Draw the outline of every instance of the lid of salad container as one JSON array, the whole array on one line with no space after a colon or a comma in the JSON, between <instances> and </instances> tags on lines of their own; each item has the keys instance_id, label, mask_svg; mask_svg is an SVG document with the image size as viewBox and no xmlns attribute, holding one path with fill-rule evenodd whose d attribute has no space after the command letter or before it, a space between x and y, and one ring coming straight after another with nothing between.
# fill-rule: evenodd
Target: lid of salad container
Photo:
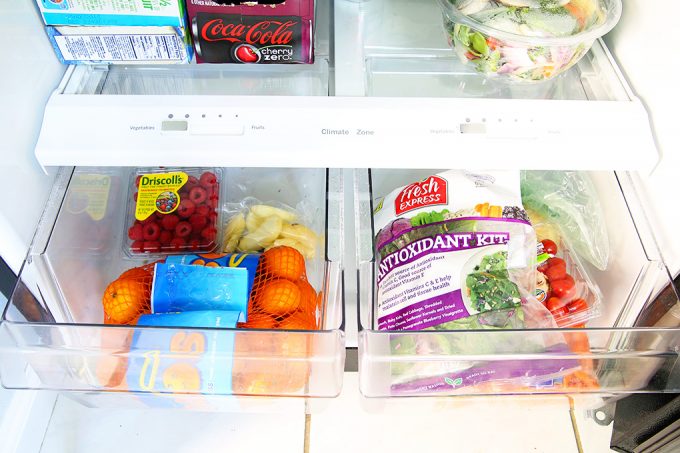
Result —
<instances>
[{"instance_id":1,"label":"lid of salad container","mask_svg":"<svg viewBox=\"0 0 680 453\"><path fill-rule=\"evenodd\" d=\"M565 45L576 44L595 40L610 31L621 17L621 0L438 0L444 14L450 21L471 27L480 32L498 39L541 45Z\"/></svg>"}]
</instances>

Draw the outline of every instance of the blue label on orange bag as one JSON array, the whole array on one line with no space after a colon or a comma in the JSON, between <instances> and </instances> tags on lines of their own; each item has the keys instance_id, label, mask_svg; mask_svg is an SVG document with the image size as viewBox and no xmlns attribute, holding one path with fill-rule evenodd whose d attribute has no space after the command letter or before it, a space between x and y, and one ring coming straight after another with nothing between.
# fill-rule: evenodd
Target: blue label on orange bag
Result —
<instances>
[{"instance_id":1,"label":"blue label on orange bag","mask_svg":"<svg viewBox=\"0 0 680 453\"><path fill-rule=\"evenodd\" d=\"M216 311L198 311L185 313L144 315L139 318L138 326L177 327L189 327L193 329L137 329L134 334L130 350L130 356L126 379L129 390L156 393L230 394L231 388L234 333L230 331L198 329L215 327L234 328L240 312Z\"/></svg>"},{"instance_id":2,"label":"blue label on orange bag","mask_svg":"<svg viewBox=\"0 0 680 453\"><path fill-rule=\"evenodd\" d=\"M172 255L167 257L166 263L171 263L189 265L197 265L211 267L221 267L244 268L248 270L248 294L250 294L260 257L260 254L251 254L236 253L232 254L208 254L186 255Z\"/></svg>"},{"instance_id":3,"label":"blue label on orange bag","mask_svg":"<svg viewBox=\"0 0 680 453\"><path fill-rule=\"evenodd\" d=\"M245 320L248 298L248 273L246 269L241 268L197 266L169 263L157 263L155 267L151 304L152 313L164 313L183 312L203 310L222 310L239 312L243 315L241 320Z\"/></svg>"}]
</instances>

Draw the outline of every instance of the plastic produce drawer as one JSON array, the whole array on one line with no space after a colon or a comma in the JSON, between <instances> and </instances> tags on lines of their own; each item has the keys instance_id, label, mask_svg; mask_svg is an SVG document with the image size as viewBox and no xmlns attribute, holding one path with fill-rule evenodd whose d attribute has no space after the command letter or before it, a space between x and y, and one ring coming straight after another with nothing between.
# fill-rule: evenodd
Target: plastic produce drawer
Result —
<instances>
[{"instance_id":1,"label":"plastic produce drawer","mask_svg":"<svg viewBox=\"0 0 680 453\"><path fill-rule=\"evenodd\" d=\"M423 396L534 393L595 393L603 395L642 392L676 392L680 390L668 374L677 362L680 348L680 329L664 328L664 322L650 323L639 315L653 305L661 289L673 284L659 255L652 232L648 227L636 195L634 176L627 173L597 172L591 174L604 209L610 244L610 264L605 272L586 265L586 271L602 292L601 315L589 322L584 329L379 331L374 313L376 297L374 247L375 232L372 224L373 201L394 189L434 174L436 170L374 170L355 170L355 183L358 262L359 356L360 390L367 397ZM596 378L596 385L582 386L554 377L538 383L529 379L479 381L469 380L465 386L456 377L462 371L502 375L509 370L553 370L566 362ZM556 337L589 345L586 349L569 349L558 352L537 348L536 344L545 344ZM417 369L424 373L414 386L404 385L403 370ZM665 302L669 308L679 301L674 291L670 289L670 300Z\"/></svg>"},{"instance_id":2,"label":"plastic produce drawer","mask_svg":"<svg viewBox=\"0 0 680 453\"><path fill-rule=\"evenodd\" d=\"M263 201L303 207L313 221L309 226L324 239L314 259L307 259L307 275L310 282L323 296L320 331L237 329L160 328L135 326L103 325L102 297L105 287L124 270L144 263L128 257L121 244L126 238L126 202L131 168L64 168L60 171L16 288L0 323L0 372L3 386L12 389L42 389L85 392L100 395L104 392L130 392L126 372L134 360L148 365L144 376L163 371L154 364L181 356L181 368L159 376L168 381L177 380L172 393L151 386L135 388L140 400L152 404L163 398L170 406L178 404L180 396L191 404L192 395L251 395L333 397L340 392L345 358L341 254L343 219L342 175L339 171L322 169L268 169L224 168L222 172L226 203L240 203L243 194ZM143 333L158 349L130 348L132 337ZM206 389L195 385L194 379L210 378L220 385ZM178 347L189 338L199 338L204 347Z\"/></svg>"}]
</instances>

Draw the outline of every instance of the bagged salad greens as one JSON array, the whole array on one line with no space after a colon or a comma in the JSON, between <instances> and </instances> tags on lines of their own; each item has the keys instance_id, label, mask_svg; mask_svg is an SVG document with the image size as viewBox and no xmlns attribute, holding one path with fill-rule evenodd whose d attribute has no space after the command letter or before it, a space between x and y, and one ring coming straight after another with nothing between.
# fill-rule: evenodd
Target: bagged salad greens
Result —
<instances>
[{"instance_id":1,"label":"bagged salad greens","mask_svg":"<svg viewBox=\"0 0 680 453\"><path fill-rule=\"evenodd\" d=\"M560 333L549 333L526 336L520 332L498 341L498 337L460 335L450 332L439 334L435 331L528 329L557 328L552 315L534 296L535 282L536 236L521 202L519 172L492 172L478 173L450 170L397 189L375 203L374 217L376 253L377 299L376 321L378 330L401 331L390 335L392 388L393 394L408 394L455 391L461 388L496 382L511 385L538 385L579 368L577 360L559 359L548 361L449 361L427 357L478 354L494 355L512 351L565 353L570 351ZM416 354L420 360L411 360Z\"/></svg>"},{"instance_id":2,"label":"bagged salad greens","mask_svg":"<svg viewBox=\"0 0 680 453\"><path fill-rule=\"evenodd\" d=\"M483 320L494 325L521 325L521 291L530 294L534 292L535 233L521 204L519 185L519 172L474 173L451 170L395 190L378 203L374 215L374 225L379 231L376 238L377 253L378 325L379 330L421 330L429 328L464 329L476 326ZM509 309L510 317L491 313L480 319L477 315Z\"/></svg>"},{"instance_id":3,"label":"bagged salad greens","mask_svg":"<svg viewBox=\"0 0 680 453\"><path fill-rule=\"evenodd\" d=\"M523 171L521 177L522 204L531 212L532 219L541 223L556 225L560 233L569 243L575 252L600 270L606 270L609 259L609 239L604 218L604 213L594 185L587 173L576 171Z\"/></svg>"}]
</instances>

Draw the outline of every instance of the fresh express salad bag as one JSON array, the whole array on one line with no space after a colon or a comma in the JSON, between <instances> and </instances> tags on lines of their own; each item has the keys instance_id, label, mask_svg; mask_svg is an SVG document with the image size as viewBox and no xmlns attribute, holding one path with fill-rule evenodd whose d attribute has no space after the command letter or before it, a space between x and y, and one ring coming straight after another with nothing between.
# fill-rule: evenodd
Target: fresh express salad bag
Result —
<instances>
[{"instance_id":1,"label":"fresh express salad bag","mask_svg":"<svg viewBox=\"0 0 680 453\"><path fill-rule=\"evenodd\" d=\"M580 365L548 310L534 297L536 285L536 234L522 205L519 172L475 172L449 170L399 188L374 203L374 219L376 255L376 316L374 321L378 330L390 331L391 364L391 392L396 395L471 393L492 389L512 391L560 386L567 375L580 371ZM503 360L503 355L518 352L532 354L555 354L557 358L550 360ZM507 335L466 335L461 333L469 331L507 330ZM556 329L528 334L524 329ZM470 359L470 355L483 356L489 360Z\"/></svg>"}]
</instances>

